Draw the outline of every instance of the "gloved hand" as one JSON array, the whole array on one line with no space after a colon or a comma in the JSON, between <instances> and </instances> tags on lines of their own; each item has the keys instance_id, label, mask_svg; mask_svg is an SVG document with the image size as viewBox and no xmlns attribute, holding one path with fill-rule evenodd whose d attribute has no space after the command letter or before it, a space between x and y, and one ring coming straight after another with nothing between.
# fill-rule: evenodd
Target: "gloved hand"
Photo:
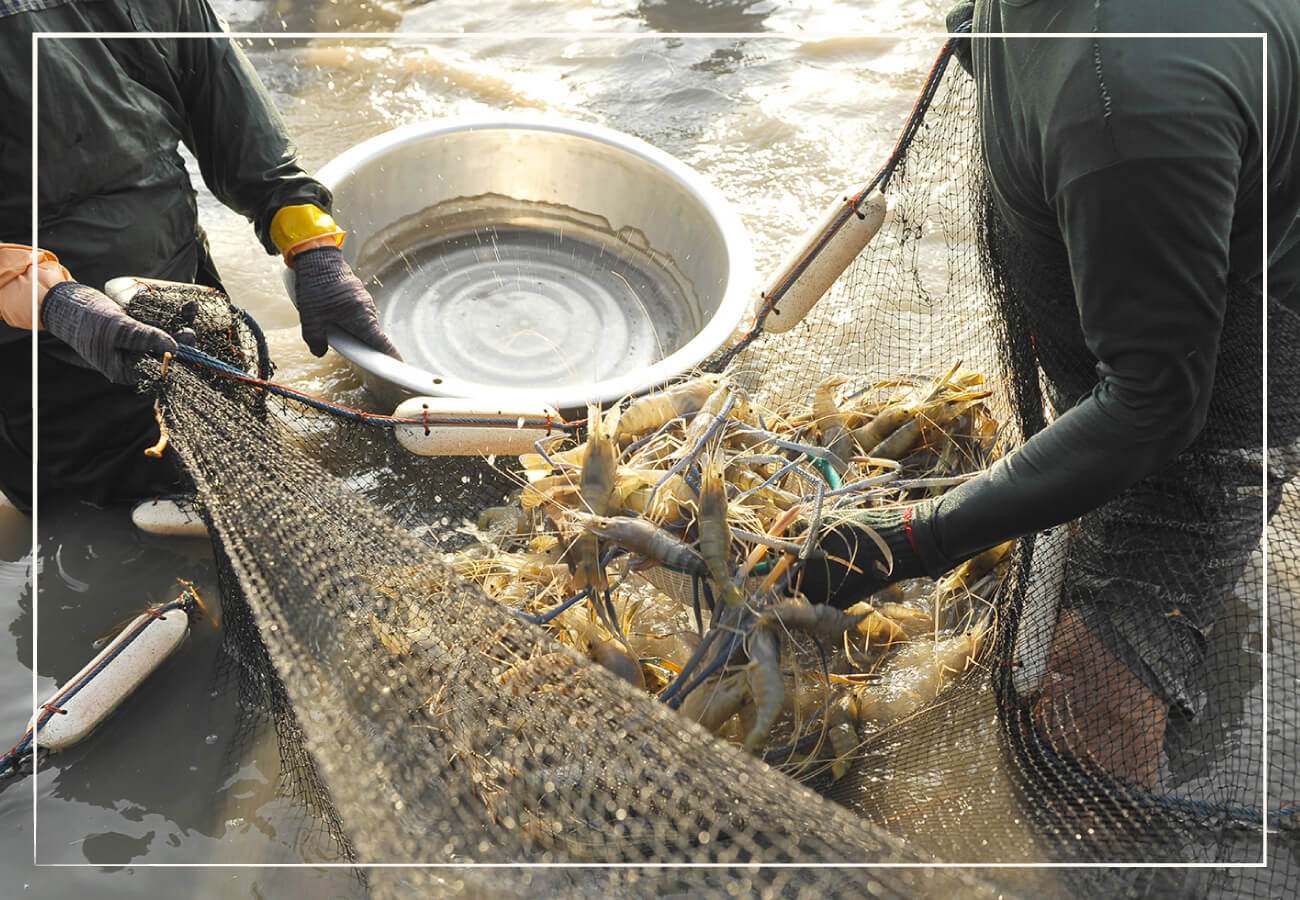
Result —
<instances>
[{"instance_id":1,"label":"gloved hand","mask_svg":"<svg viewBox=\"0 0 1300 900\"><path fill-rule=\"evenodd\" d=\"M973 0L963 0L949 10L946 17L946 28L949 33L956 33L961 30L963 25L969 30L973 24L974 4ZM972 74L971 40L967 38L957 40L954 46L954 55L968 74Z\"/></svg>"},{"instance_id":2,"label":"gloved hand","mask_svg":"<svg viewBox=\"0 0 1300 900\"><path fill-rule=\"evenodd\" d=\"M130 384L137 380L133 369L136 354L160 354L177 351L176 341L164 331L134 319L114 301L99 291L77 282L65 281L53 285L45 295L40 308L40 319L46 330L72 347L83 360L116 384Z\"/></svg>"},{"instance_id":3,"label":"gloved hand","mask_svg":"<svg viewBox=\"0 0 1300 900\"><path fill-rule=\"evenodd\" d=\"M332 246L323 246L302 251L293 257L292 264L295 275L295 298L300 317L302 336L312 354L318 357L323 356L328 348L326 337L327 329L332 327L348 333L375 349L400 360L400 354L380 328L373 300L343 258L341 250Z\"/></svg>"},{"instance_id":4,"label":"gloved hand","mask_svg":"<svg viewBox=\"0 0 1300 900\"><path fill-rule=\"evenodd\" d=\"M930 535L929 515L933 507L923 503L891 510L865 510L826 524L817 545L825 557L806 560L797 587L813 603L827 603L843 610L888 585L904 579L938 574L945 566L939 562L940 554ZM888 549L888 555L881 546L882 542Z\"/></svg>"}]
</instances>

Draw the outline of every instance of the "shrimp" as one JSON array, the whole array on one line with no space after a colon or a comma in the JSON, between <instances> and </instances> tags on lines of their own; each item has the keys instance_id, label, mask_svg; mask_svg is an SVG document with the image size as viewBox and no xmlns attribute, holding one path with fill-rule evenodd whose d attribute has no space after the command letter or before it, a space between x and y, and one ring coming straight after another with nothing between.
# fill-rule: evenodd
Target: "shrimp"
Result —
<instances>
[{"instance_id":1,"label":"shrimp","mask_svg":"<svg viewBox=\"0 0 1300 900\"><path fill-rule=\"evenodd\" d=\"M940 403L922 404L913 410L914 417L868 451L869 456L896 460L901 459L911 450L924 429L929 428L941 430L959 415L967 410L977 401L991 395L986 391L955 394Z\"/></svg>"},{"instance_id":2,"label":"shrimp","mask_svg":"<svg viewBox=\"0 0 1300 900\"><path fill-rule=\"evenodd\" d=\"M943 377L934 379L925 390L918 394L910 390L904 399L890 403L880 410L870 421L851 432L853 438L866 456L878 456L873 451L880 443L914 420L941 395L944 389L959 370L961 364L959 360Z\"/></svg>"},{"instance_id":3,"label":"shrimp","mask_svg":"<svg viewBox=\"0 0 1300 900\"><path fill-rule=\"evenodd\" d=\"M614 434L615 442L654 431L675 417L697 412L721 382L722 375L707 375L676 384L661 391L649 394L632 401L623 413L618 427Z\"/></svg>"},{"instance_id":4,"label":"shrimp","mask_svg":"<svg viewBox=\"0 0 1300 900\"><path fill-rule=\"evenodd\" d=\"M665 523L678 521L685 518L696 502L696 495L682 475L676 473L669 476L661 485L647 513L656 521Z\"/></svg>"},{"instance_id":5,"label":"shrimp","mask_svg":"<svg viewBox=\"0 0 1300 900\"><path fill-rule=\"evenodd\" d=\"M639 689L644 690L645 686L644 677L638 659L616 642L596 640L590 643L588 652L591 659L618 677Z\"/></svg>"},{"instance_id":6,"label":"shrimp","mask_svg":"<svg viewBox=\"0 0 1300 900\"><path fill-rule=\"evenodd\" d=\"M584 455L579 487L579 500L593 515L606 515L614 511L613 506L617 502L616 483L617 455L604 427L599 407L588 405L588 438ZM573 567L573 587L575 592L591 589L593 599L607 592L608 585L604 569L600 562L599 538L595 534L584 533L577 536L570 545L568 555ZM592 609L599 609L599 603L592 602Z\"/></svg>"},{"instance_id":7,"label":"shrimp","mask_svg":"<svg viewBox=\"0 0 1300 900\"><path fill-rule=\"evenodd\" d=\"M750 691L756 707L754 724L744 739L744 749L750 753L756 753L759 747L766 739L785 705L785 686L780 666L781 657L779 637L769 626L757 626L750 633L748 639L748 650L750 661L747 671Z\"/></svg>"},{"instance_id":8,"label":"shrimp","mask_svg":"<svg viewBox=\"0 0 1300 900\"><path fill-rule=\"evenodd\" d=\"M866 456L874 455L870 451L891 435L911 422L915 415L915 409L905 405L891 405L883 409L866 424L853 430L850 435Z\"/></svg>"},{"instance_id":9,"label":"shrimp","mask_svg":"<svg viewBox=\"0 0 1300 900\"><path fill-rule=\"evenodd\" d=\"M1001 581L1001 575L1006 569L1006 562L1017 541L1009 541L987 550L970 559L938 580L933 598L936 621L943 621L950 625L975 615L979 604L988 602L982 594L986 589L989 597L993 595Z\"/></svg>"},{"instance_id":10,"label":"shrimp","mask_svg":"<svg viewBox=\"0 0 1300 900\"><path fill-rule=\"evenodd\" d=\"M848 773L853 761L853 756L860 744L859 736L855 724L858 718L858 712L856 700L852 694L845 694L830 709L827 716L827 735L834 757L831 766L833 783Z\"/></svg>"},{"instance_id":11,"label":"shrimp","mask_svg":"<svg viewBox=\"0 0 1300 900\"><path fill-rule=\"evenodd\" d=\"M867 613L854 613L840 610L827 604L814 604L797 601L787 601L765 609L758 617L759 626L781 625L814 634L820 633L839 635L858 625L867 617Z\"/></svg>"},{"instance_id":12,"label":"shrimp","mask_svg":"<svg viewBox=\"0 0 1300 900\"><path fill-rule=\"evenodd\" d=\"M617 454L597 405L588 405L588 438L583 458L579 492L583 504L589 512L595 515L609 515L617 510L613 507L617 501L616 484Z\"/></svg>"},{"instance_id":13,"label":"shrimp","mask_svg":"<svg viewBox=\"0 0 1300 900\"><path fill-rule=\"evenodd\" d=\"M926 613L900 603L891 602L877 604L876 610L880 615L890 620L903 630L904 634L910 639L921 635L932 634L934 630L934 623L932 617Z\"/></svg>"},{"instance_id":14,"label":"shrimp","mask_svg":"<svg viewBox=\"0 0 1300 900\"><path fill-rule=\"evenodd\" d=\"M561 451L551 451L544 456L540 453L530 452L520 454L518 458L530 480L548 474L553 471L553 464L562 468L576 468L580 463L585 448L580 444ZM568 440L566 435L556 435L555 437Z\"/></svg>"},{"instance_id":15,"label":"shrimp","mask_svg":"<svg viewBox=\"0 0 1300 900\"><path fill-rule=\"evenodd\" d=\"M964 440L959 436L968 433L971 427L971 418L969 413L963 413L953 419L952 428L941 437L942 444L933 473L936 477L942 478L961 473L963 460L969 459L969 455L964 446ZM939 496L946 490L946 486L936 485L927 492L927 496Z\"/></svg>"},{"instance_id":16,"label":"shrimp","mask_svg":"<svg viewBox=\"0 0 1300 900\"><path fill-rule=\"evenodd\" d=\"M680 707L679 713L710 731L715 733L744 706L748 699L748 682L744 671L736 671L706 683L692 691Z\"/></svg>"},{"instance_id":17,"label":"shrimp","mask_svg":"<svg viewBox=\"0 0 1300 900\"><path fill-rule=\"evenodd\" d=\"M728 522L728 508L723 473L724 465L722 452L720 447L706 459L703 467L699 503L698 525L700 554L706 565L711 576L720 589L723 601L729 606L734 607L744 603L744 598L731 577L729 562L731 543L730 528Z\"/></svg>"},{"instance_id":18,"label":"shrimp","mask_svg":"<svg viewBox=\"0 0 1300 900\"><path fill-rule=\"evenodd\" d=\"M714 422L727 406L728 401L732 394L733 388L730 382L724 380L719 383L700 408L685 430L681 447L673 455L673 459L681 459L694 454Z\"/></svg>"},{"instance_id":19,"label":"shrimp","mask_svg":"<svg viewBox=\"0 0 1300 900\"><path fill-rule=\"evenodd\" d=\"M521 508L526 512L547 504L567 506L577 502L579 498L579 487L570 473L561 473L554 475L549 475L525 485L520 497Z\"/></svg>"},{"instance_id":20,"label":"shrimp","mask_svg":"<svg viewBox=\"0 0 1300 900\"><path fill-rule=\"evenodd\" d=\"M673 521L681 516L675 515L661 517L652 513L653 508L676 513L680 511L670 504L655 502L662 499L663 485L656 491L655 486L662 474L657 470L640 466L624 465L620 467L617 482L617 496L623 511L639 515L646 515L659 521Z\"/></svg>"},{"instance_id":21,"label":"shrimp","mask_svg":"<svg viewBox=\"0 0 1300 900\"><path fill-rule=\"evenodd\" d=\"M600 614L602 618L607 618L596 598L608 593L607 575L600 561L600 551L599 540L594 534L582 533L575 538L569 546L566 556L572 568L571 590L576 593L589 590L591 599L589 605L594 612ZM611 633L615 630L610 626Z\"/></svg>"},{"instance_id":22,"label":"shrimp","mask_svg":"<svg viewBox=\"0 0 1300 900\"><path fill-rule=\"evenodd\" d=\"M689 545L645 519L622 516L595 516L579 513L572 513L574 520L585 529L602 540L615 544L656 563L701 577L708 575L709 570L701 556Z\"/></svg>"},{"instance_id":23,"label":"shrimp","mask_svg":"<svg viewBox=\"0 0 1300 900\"><path fill-rule=\"evenodd\" d=\"M813 408L816 424L820 432L822 445L841 461L837 468L842 471L845 463L854 453L853 443L833 395L833 390L849 381L849 377L842 375L833 375L822 382L814 393Z\"/></svg>"},{"instance_id":24,"label":"shrimp","mask_svg":"<svg viewBox=\"0 0 1300 900\"><path fill-rule=\"evenodd\" d=\"M953 593L967 590L1001 563L1015 546L1017 542L1013 540L995 546L966 561L938 580L937 586L940 593Z\"/></svg>"},{"instance_id":25,"label":"shrimp","mask_svg":"<svg viewBox=\"0 0 1300 900\"><path fill-rule=\"evenodd\" d=\"M857 625L857 631L867 638L868 646L887 649L895 643L906 643L910 640L903 627L893 619L870 607L865 601L849 608L853 610L862 607L866 607L866 614ZM926 619L927 628L930 622Z\"/></svg>"}]
</instances>

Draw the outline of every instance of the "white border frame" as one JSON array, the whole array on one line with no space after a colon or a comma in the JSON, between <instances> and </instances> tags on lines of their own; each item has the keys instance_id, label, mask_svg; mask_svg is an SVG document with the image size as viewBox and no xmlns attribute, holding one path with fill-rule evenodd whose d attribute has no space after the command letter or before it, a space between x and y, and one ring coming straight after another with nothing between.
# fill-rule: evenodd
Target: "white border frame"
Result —
<instances>
[{"instance_id":1,"label":"white border frame","mask_svg":"<svg viewBox=\"0 0 1300 900\"><path fill-rule=\"evenodd\" d=\"M1267 110L1268 34L1260 32L1185 33L1071 32L1067 33L981 33L981 37L1014 38L1261 38L1264 74L1261 136L1263 209L1263 443L1265 458L1261 507L1262 589L1261 605L1263 702L1262 755L1262 859L1253 863L845 863L825 862L752 864L769 868L931 868L988 869L1011 868L1267 868L1269 841L1268 673L1269 565L1267 533L1268 363L1268 121ZM836 32L418 32L406 33L298 32L222 32L233 40L345 40L360 41L415 39L543 38L555 39L618 38L630 40L671 38L676 39L788 40L806 42L847 36ZM140 868L427 868L439 869L598 868L737 868L737 863L609 863L587 864L543 863L148 863L129 860L119 865ZM40 40L76 39L189 39L211 36L215 33L49 32L32 34L32 258L35 267L38 232L38 114L35 99L38 95L37 57ZM32 327L32 394L33 424L31 586L33 601L32 663L32 715L39 706L37 645L39 600L36 565L39 504L36 490L38 439L37 329ZM110 863L40 863L37 859L38 741L33 733L32 814L33 867L38 868L102 868ZM967 35L921 32L861 33L861 37L935 40ZM33 323L38 321L37 281L33 278L31 295Z\"/></svg>"}]
</instances>

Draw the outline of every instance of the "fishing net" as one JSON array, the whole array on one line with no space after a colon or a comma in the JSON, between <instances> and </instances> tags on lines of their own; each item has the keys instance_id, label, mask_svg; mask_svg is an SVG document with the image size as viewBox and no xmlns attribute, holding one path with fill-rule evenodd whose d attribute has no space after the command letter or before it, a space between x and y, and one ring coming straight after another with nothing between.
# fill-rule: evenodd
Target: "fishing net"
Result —
<instances>
[{"instance_id":1,"label":"fishing net","mask_svg":"<svg viewBox=\"0 0 1300 900\"><path fill-rule=\"evenodd\" d=\"M866 670L835 667L864 636L855 624L829 638L789 630L776 651L792 692L813 685L806 711L783 715L754 754L742 750L756 713L707 730L652 695L686 664L647 654L622 667L558 631L467 575L466 560L501 554L501 536L480 515L490 507L524 515L526 468L515 458L417 458L398 447L383 418L319 409L267 388L265 350L246 318L215 309L191 364L144 362L173 449L194 482L222 567L224 626L247 704L277 722L287 787L316 811L345 861L423 865L365 870L374 893L710 896L1037 895L1083 889L1134 895L1279 896L1295 874L1297 616L1291 583L1300 561L1294 518L1298 400L1280 390L1270 393L1268 451L1262 451L1261 307L1232 302L1209 427L1177 463L1078 521L1015 542L1002 560L962 585L966 603L940 623L925 580L870 598L872 611L891 610L898 630ZM790 416L836 375L836 402L919 389L960 368L980 375L982 414L997 428L965 456L982 464L1020 443L1087 388L1073 359L1052 357L1058 318L1031 319L1045 301L1070 302L1068 273L1035 265L997 221L981 176L971 79L940 64L880 184L892 207L883 229L805 321L786 334L758 336L719 362L755 405ZM652 603L672 604L658 639L701 645L690 577L651 570L651 579L616 571L617 604L574 607L591 627ZM1268 307L1270 379L1284 386L1300 349L1294 315ZM762 648L735 640L713 681L754 669ZM962 870L924 866L933 863L1095 863L1099 868ZM1079 680L1114 687L1110 701L1081 707L1068 701ZM137 316L173 325L181 300L138 301ZM947 447L923 442L907 458L933 474ZM1141 719L1151 692L1169 709L1167 725ZM1111 868L1104 863L1219 863L1207 868ZM1135 760L1159 759L1156 780L1138 778ZM1267 511L1269 595L1260 539ZM906 489L930 493L948 483L941 478Z\"/></svg>"}]
</instances>

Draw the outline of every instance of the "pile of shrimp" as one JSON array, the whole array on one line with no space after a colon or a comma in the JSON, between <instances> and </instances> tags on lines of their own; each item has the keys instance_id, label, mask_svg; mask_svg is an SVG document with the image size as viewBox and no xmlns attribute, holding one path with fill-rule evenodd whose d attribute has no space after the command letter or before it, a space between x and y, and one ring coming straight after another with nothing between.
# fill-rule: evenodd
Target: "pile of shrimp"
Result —
<instances>
[{"instance_id":1,"label":"pile of shrimp","mask_svg":"<svg viewBox=\"0 0 1300 900\"><path fill-rule=\"evenodd\" d=\"M712 732L796 773L844 774L862 739L923 703L980 659L992 626L992 598L1006 569L1009 543L980 555L940 580L905 581L841 611L800 593L801 565L820 554L818 540L848 514L866 508L886 509L935 495L983 470L1000 454L999 427L989 408L983 376L957 366L933 377L902 377L858 387L845 375L821 381L807 403L766 409L726 376L699 376L606 412L590 406L584 442L556 434L519 458L526 479L512 504L483 511L477 531L488 538L452 557L453 566L496 600Z\"/></svg>"}]
</instances>

